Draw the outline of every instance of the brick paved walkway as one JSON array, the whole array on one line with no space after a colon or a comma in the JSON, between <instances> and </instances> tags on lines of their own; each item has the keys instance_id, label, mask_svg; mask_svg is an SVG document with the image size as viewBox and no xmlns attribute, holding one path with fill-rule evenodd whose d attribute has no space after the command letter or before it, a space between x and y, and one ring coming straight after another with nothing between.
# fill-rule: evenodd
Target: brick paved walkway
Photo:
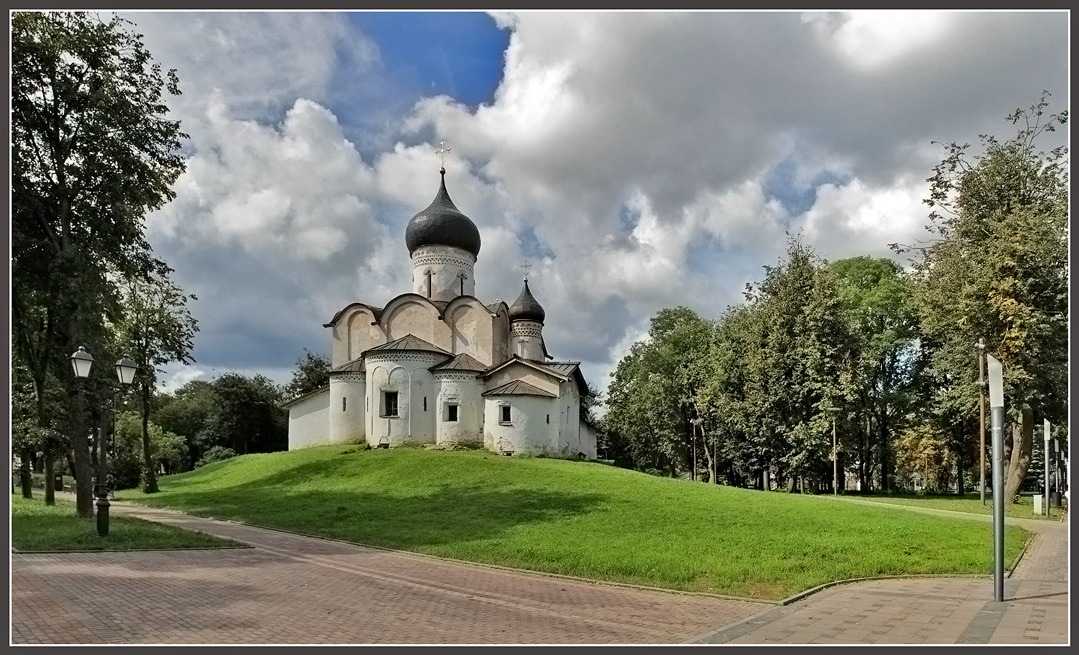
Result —
<instances>
[{"instance_id":1,"label":"brick paved walkway","mask_svg":"<svg viewBox=\"0 0 1079 655\"><path fill-rule=\"evenodd\" d=\"M253 545L251 549L120 553L20 554L13 555L13 642L20 643L667 643L684 641L705 630L753 616L771 605L583 582L447 562L431 558L371 549L213 520L116 504L113 511L200 530Z\"/></svg>"},{"instance_id":2,"label":"brick paved walkway","mask_svg":"<svg viewBox=\"0 0 1079 655\"><path fill-rule=\"evenodd\" d=\"M1068 642L1067 525L1055 521L1009 520L1035 532L1035 540L1012 576L1005 581L1005 603L993 603L992 578L925 578L882 580L848 584L829 588L788 606L769 609L749 619L694 639L702 643L803 644L938 644L973 643L1022 644L1063 644ZM989 517L966 515L958 518L991 522ZM987 549L991 532L987 532Z\"/></svg>"},{"instance_id":3,"label":"brick paved walkway","mask_svg":"<svg viewBox=\"0 0 1079 655\"><path fill-rule=\"evenodd\" d=\"M256 546L252 549L123 553L13 554L13 643L525 643L878 643L1065 643L1067 639L1067 526L1056 522L1019 521L1039 535L1006 585L1007 603L993 603L989 578L931 578L873 581L832 587L786 607L582 582L455 563L333 542L160 510L114 505L114 511L203 531ZM957 519L988 520L973 514Z\"/></svg>"}]
</instances>

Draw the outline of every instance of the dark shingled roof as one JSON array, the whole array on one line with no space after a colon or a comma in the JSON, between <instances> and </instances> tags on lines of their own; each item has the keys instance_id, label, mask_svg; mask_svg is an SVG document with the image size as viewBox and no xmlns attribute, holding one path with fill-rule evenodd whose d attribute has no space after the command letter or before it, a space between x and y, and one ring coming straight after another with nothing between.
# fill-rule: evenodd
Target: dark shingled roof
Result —
<instances>
[{"instance_id":1,"label":"dark shingled roof","mask_svg":"<svg viewBox=\"0 0 1079 655\"><path fill-rule=\"evenodd\" d=\"M538 362L543 366L552 369L562 375L568 377L572 375L573 371L579 367L580 362L572 361L547 361L545 362Z\"/></svg>"},{"instance_id":2,"label":"dark shingled roof","mask_svg":"<svg viewBox=\"0 0 1079 655\"><path fill-rule=\"evenodd\" d=\"M406 244L410 254L420 247L426 245L441 245L457 247L465 250L476 256L480 252L481 241L478 229L474 223L453 204L445 185L445 170L442 169L440 187L432 203L413 217L406 228Z\"/></svg>"},{"instance_id":3,"label":"dark shingled roof","mask_svg":"<svg viewBox=\"0 0 1079 655\"><path fill-rule=\"evenodd\" d=\"M450 355L448 352L412 334L407 335L380 345L368 349L365 353L395 351L427 351Z\"/></svg>"},{"instance_id":4,"label":"dark shingled roof","mask_svg":"<svg viewBox=\"0 0 1079 655\"><path fill-rule=\"evenodd\" d=\"M488 367L466 353L457 354L453 359L435 365L429 369L435 371L449 370L482 372L486 371Z\"/></svg>"},{"instance_id":5,"label":"dark shingled roof","mask_svg":"<svg viewBox=\"0 0 1079 655\"><path fill-rule=\"evenodd\" d=\"M361 357L351 360L331 369L330 373L341 373L362 372L364 371L363 358Z\"/></svg>"},{"instance_id":6,"label":"dark shingled roof","mask_svg":"<svg viewBox=\"0 0 1079 655\"><path fill-rule=\"evenodd\" d=\"M533 320L542 323L545 317L545 311L532 295L526 278L524 282L523 288L519 296L509 308L509 317L511 321L516 320Z\"/></svg>"},{"instance_id":7,"label":"dark shingled roof","mask_svg":"<svg viewBox=\"0 0 1079 655\"><path fill-rule=\"evenodd\" d=\"M322 393L328 392L329 388L329 384L312 391L294 397L280 404L281 408L286 409L304 400Z\"/></svg>"},{"instance_id":8,"label":"dark shingled roof","mask_svg":"<svg viewBox=\"0 0 1079 655\"><path fill-rule=\"evenodd\" d=\"M549 393L521 380L514 380L495 388L487 391L481 395L486 396L509 395L526 395L553 398L557 397L553 394Z\"/></svg>"}]
</instances>

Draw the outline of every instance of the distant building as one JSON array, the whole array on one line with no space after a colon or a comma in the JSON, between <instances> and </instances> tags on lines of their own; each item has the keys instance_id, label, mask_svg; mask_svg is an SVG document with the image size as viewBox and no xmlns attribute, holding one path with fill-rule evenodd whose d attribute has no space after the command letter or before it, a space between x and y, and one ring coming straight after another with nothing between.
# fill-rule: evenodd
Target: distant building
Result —
<instances>
[{"instance_id":1,"label":"distant building","mask_svg":"<svg viewBox=\"0 0 1079 655\"><path fill-rule=\"evenodd\" d=\"M373 447L391 447L409 443L452 445L475 444L499 453L596 458L596 435L582 419L581 399L589 392L578 362L554 360L548 353L543 338L545 312L529 290L527 277L518 297L510 307L501 301L486 305L475 296L474 268L482 241L476 225L454 205L446 189L444 167L440 187L432 203L409 221L405 237L412 264L412 290L395 297L381 307L354 301L337 312L324 326L330 330L331 368L329 387L295 398L285 405L289 411L289 450L327 443L365 442Z\"/></svg>"}]
</instances>

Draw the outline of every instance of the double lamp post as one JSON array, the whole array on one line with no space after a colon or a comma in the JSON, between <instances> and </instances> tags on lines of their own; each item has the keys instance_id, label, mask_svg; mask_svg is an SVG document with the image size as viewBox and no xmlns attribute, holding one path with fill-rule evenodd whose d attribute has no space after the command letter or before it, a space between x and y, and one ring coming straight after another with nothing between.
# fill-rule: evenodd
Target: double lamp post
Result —
<instances>
[{"instance_id":1,"label":"double lamp post","mask_svg":"<svg viewBox=\"0 0 1079 655\"><path fill-rule=\"evenodd\" d=\"M107 462L105 438L98 442L98 460L99 464L96 484L94 486L94 494L96 498L96 519L97 533L101 536L107 536L109 532L109 504L108 495L109 491L106 479L106 470ZM79 379L85 379L89 377L94 360L91 354L81 345L70 357L75 377ZM117 378L122 387L127 387L133 382L137 367L134 361L124 356L116 363L115 368Z\"/></svg>"}]
</instances>

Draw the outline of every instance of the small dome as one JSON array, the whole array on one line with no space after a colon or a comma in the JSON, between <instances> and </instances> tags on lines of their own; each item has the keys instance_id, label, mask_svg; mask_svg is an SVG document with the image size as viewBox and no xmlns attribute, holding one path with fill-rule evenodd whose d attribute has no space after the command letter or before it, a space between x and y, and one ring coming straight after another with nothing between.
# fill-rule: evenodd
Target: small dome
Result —
<instances>
[{"instance_id":1,"label":"small dome","mask_svg":"<svg viewBox=\"0 0 1079 655\"><path fill-rule=\"evenodd\" d=\"M522 320L531 320L543 323L545 316L544 309L531 294L526 278L523 289L519 296L509 308L509 317L511 321Z\"/></svg>"},{"instance_id":2,"label":"small dome","mask_svg":"<svg viewBox=\"0 0 1079 655\"><path fill-rule=\"evenodd\" d=\"M406 229L406 244L410 254L422 246L429 245L438 245L451 246L463 249L477 257L481 246L480 234L475 224L453 204L445 185L445 169L441 169L442 179L439 190L431 204L412 218Z\"/></svg>"}]
</instances>

